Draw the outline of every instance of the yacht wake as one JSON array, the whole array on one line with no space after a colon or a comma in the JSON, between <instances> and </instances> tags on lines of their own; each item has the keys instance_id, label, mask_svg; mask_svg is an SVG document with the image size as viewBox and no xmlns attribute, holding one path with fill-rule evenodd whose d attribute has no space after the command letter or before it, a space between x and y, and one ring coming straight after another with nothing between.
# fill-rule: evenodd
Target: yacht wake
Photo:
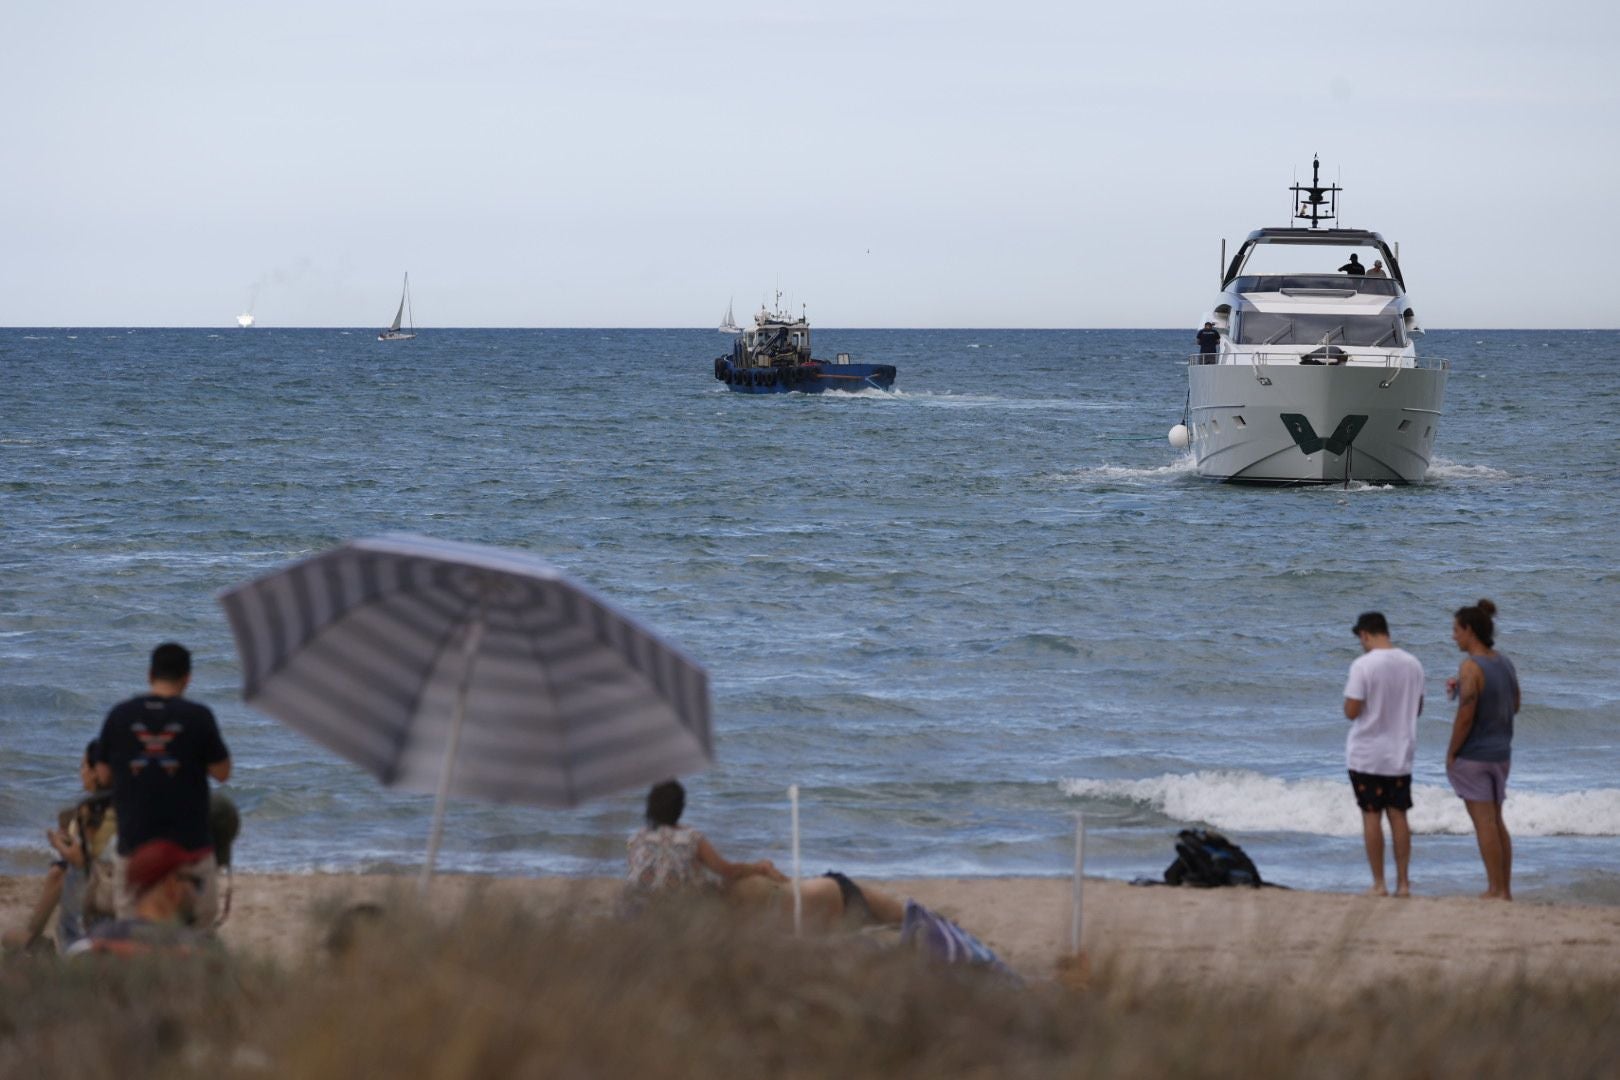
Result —
<instances>
[{"instance_id":1,"label":"yacht wake","mask_svg":"<svg viewBox=\"0 0 1620 1080\"><path fill-rule=\"evenodd\" d=\"M1158 466L1129 466L1107 465L1090 466L1055 474L1054 479L1070 482L1131 482L1146 483L1178 480L1196 474L1196 463L1190 451L1169 464Z\"/></svg>"},{"instance_id":2,"label":"yacht wake","mask_svg":"<svg viewBox=\"0 0 1620 1080\"><path fill-rule=\"evenodd\" d=\"M1510 474L1503 470L1484 465L1475 465L1458 463L1444 458L1436 457L1431 463L1427 474L1428 478L1446 481L1475 480L1503 481L1511 479Z\"/></svg>"}]
</instances>

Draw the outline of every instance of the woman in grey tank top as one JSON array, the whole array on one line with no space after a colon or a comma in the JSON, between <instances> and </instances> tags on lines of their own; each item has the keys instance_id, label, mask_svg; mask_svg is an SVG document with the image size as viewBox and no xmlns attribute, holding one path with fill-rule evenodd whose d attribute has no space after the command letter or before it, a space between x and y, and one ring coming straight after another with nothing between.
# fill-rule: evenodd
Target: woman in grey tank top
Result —
<instances>
[{"instance_id":1,"label":"woman in grey tank top","mask_svg":"<svg viewBox=\"0 0 1620 1080\"><path fill-rule=\"evenodd\" d=\"M1454 616L1453 639L1465 655L1456 677L1447 680L1447 695L1457 699L1457 710L1446 760L1448 778L1467 809L1473 823L1489 886L1482 897L1511 900L1511 839L1501 814L1510 765L1513 719L1521 704L1517 675L1511 660L1494 650L1494 604L1484 598L1474 605L1459 609Z\"/></svg>"}]
</instances>

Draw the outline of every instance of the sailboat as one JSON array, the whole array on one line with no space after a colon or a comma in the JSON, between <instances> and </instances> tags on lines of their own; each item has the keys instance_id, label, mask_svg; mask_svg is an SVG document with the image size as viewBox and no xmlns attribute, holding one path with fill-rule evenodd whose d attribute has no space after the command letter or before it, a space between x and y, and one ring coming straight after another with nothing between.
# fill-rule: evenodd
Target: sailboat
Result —
<instances>
[{"instance_id":1,"label":"sailboat","mask_svg":"<svg viewBox=\"0 0 1620 1080\"><path fill-rule=\"evenodd\" d=\"M389 327L378 335L378 341L411 339L415 337L413 313L410 308L408 271L404 276L400 305ZM402 321L408 326L408 330L401 330Z\"/></svg>"},{"instance_id":2,"label":"sailboat","mask_svg":"<svg viewBox=\"0 0 1620 1080\"><path fill-rule=\"evenodd\" d=\"M733 312L733 305L734 301L728 303L728 307L726 313L722 322L718 328L719 332L730 334L737 334L742 332L742 327L737 324Z\"/></svg>"}]
</instances>

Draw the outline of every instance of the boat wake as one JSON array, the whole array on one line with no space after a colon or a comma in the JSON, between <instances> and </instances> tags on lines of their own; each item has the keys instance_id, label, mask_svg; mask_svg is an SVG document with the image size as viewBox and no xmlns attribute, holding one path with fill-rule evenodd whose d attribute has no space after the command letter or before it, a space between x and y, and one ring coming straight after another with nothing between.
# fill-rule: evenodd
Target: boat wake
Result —
<instances>
[{"instance_id":1,"label":"boat wake","mask_svg":"<svg viewBox=\"0 0 1620 1080\"><path fill-rule=\"evenodd\" d=\"M1118 411L1134 407L1131 403L1118 401L1079 401L1067 398L1013 398L979 394L961 394L935 391L911 392L895 390L893 396L933 407L954 408L990 408L1014 411L1046 411L1069 412Z\"/></svg>"},{"instance_id":2,"label":"boat wake","mask_svg":"<svg viewBox=\"0 0 1620 1080\"><path fill-rule=\"evenodd\" d=\"M1105 482L1146 483L1179 480L1196 476L1196 462L1190 451L1169 464L1158 466L1120 466L1110 465L1090 466L1053 474L1053 479L1064 482L1092 483Z\"/></svg>"},{"instance_id":3,"label":"boat wake","mask_svg":"<svg viewBox=\"0 0 1620 1080\"><path fill-rule=\"evenodd\" d=\"M1222 770L1166 775L1144 780L1099 780L1075 779L1060 781L1060 789L1070 798L1144 808L1186 825L1201 823L1232 832L1286 832L1348 837L1361 835L1361 821L1344 779L1286 780L1247 770ZM1620 787L1557 793L1510 790L1504 812L1515 836L1620 836ZM1413 783L1414 806L1408 817L1414 832L1426 834L1472 835L1472 826L1462 803L1447 786Z\"/></svg>"},{"instance_id":4,"label":"boat wake","mask_svg":"<svg viewBox=\"0 0 1620 1080\"><path fill-rule=\"evenodd\" d=\"M1503 481L1511 479L1510 474L1503 470L1483 465L1473 465L1457 463L1444 458L1437 457L1431 462L1427 475L1431 480L1449 481L1470 481L1474 480Z\"/></svg>"}]
</instances>

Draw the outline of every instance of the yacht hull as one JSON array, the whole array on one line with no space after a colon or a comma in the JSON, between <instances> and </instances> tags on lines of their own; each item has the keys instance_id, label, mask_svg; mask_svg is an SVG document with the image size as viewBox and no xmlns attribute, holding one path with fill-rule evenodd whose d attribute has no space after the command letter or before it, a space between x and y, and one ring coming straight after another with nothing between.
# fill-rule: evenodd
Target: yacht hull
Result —
<instances>
[{"instance_id":1,"label":"yacht hull","mask_svg":"<svg viewBox=\"0 0 1620 1080\"><path fill-rule=\"evenodd\" d=\"M1214 479L1259 484L1329 484L1353 480L1379 484L1411 484L1423 481L1429 467L1443 404L1447 369L1341 365L1234 364L1190 365L1188 425L1198 474Z\"/></svg>"}]
</instances>

